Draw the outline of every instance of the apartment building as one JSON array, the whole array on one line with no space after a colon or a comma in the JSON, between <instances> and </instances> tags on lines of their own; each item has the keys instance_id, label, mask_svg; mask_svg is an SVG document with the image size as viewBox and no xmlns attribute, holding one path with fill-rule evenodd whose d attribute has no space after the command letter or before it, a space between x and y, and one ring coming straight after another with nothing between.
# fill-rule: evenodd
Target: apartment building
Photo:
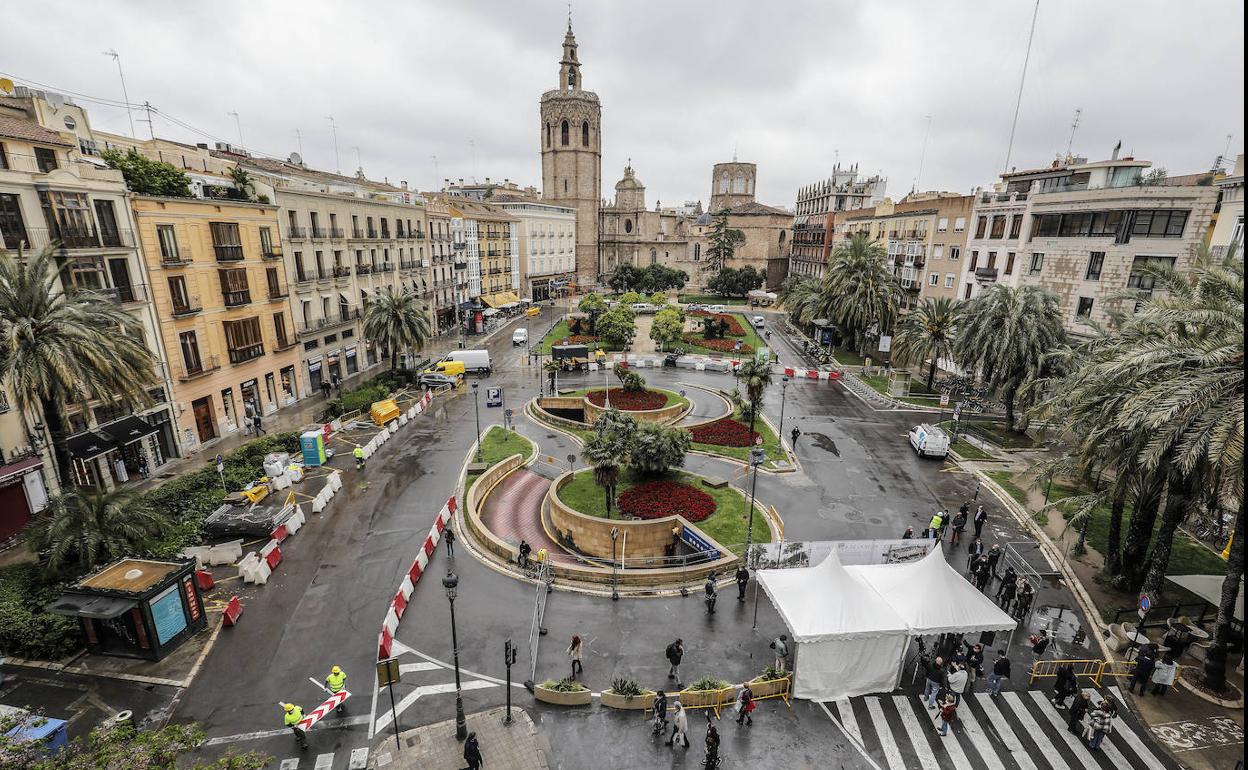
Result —
<instances>
[{"instance_id":1,"label":"apartment building","mask_svg":"<svg viewBox=\"0 0 1248 770\"><path fill-rule=\"evenodd\" d=\"M473 301L475 307L497 308L519 301L519 293L522 283L520 271L517 219L497 206L465 198L448 197L444 199L451 215L453 244L464 243L462 251L466 259L468 299Z\"/></svg>"},{"instance_id":2,"label":"apartment building","mask_svg":"<svg viewBox=\"0 0 1248 770\"><path fill-rule=\"evenodd\" d=\"M832 237L838 215L876 206L884 200L887 180L878 174L859 180L857 163L844 167L837 163L830 177L799 188L797 192L788 274L819 279L823 277L824 269L831 251Z\"/></svg>"},{"instance_id":3,"label":"apartment building","mask_svg":"<svg viewBox=\"0 0 1248 770\"><path fill-rule=\"evenodd\" d=\"M150 289L136 245L135 229L123 176L101 162L87 112L64 96L19 88L14 96L0 97L0 248L8 252L53 248L59 271L57 292L92 292L123 307L137 321L142 340L160 363L164 360ZM68 457L62 457L60 470L76 485L111 488L157 470L179 453L170 408L168 372L158 362L147 384L150 403L137 406L110 402L66 403L65 409ZM0 389L0 542L19 531L33 512L43 509L48 494L61 488L57 460L52 455L50 429L39 412L21 414L13 394Z\"/></svg>"},{"instance_id":4,"label":"apartment building","mask_svg":"<svg viewBox=\"0 0 1248 770\"><path fill-rule=\"evenodd\" d=\"M172 373L175 420L183 447L195 452L220 438L248 429L245 420L249 406L264 415L295 402L299 391L297 369L299 358L288 306L290 293L284 266L277 205L255 202L133 195L132 205L157 313L162 320L162 342Z\"/></svg>"},{"instance_id":5,"label":"apartment building","mask_svg":"<svg viewBox=\"0 0 1248 770\"><path fill-rule=\"evenodd\" d=\"M1217 180L1216 184L1220 192L1216 222L1210 234L1210 249L1215 256L1223 257L1233 249L1238 259L1243 260L1244 232L1244 184L1243 167L1244 157L1242 153L1237 156L1232 173Z\"/></svg>"},{"instance_id":6,"label":"apartment building","mask_svg":"<svg viewBox=\"0 0 1248 770\"><path fill-rule=\"evenodd\" d=\"M446 203L435 196L427 196L426 201L426 211L428 219L427 231L430 257L430 285L433 291L433 302L436 332L441 333L457 327L460 317L460 307L467 299L467 262L454 250L450 211Z\"/></svg>"},{"instance_id":7,"label":"apartment building","mask_svg":"<svg viewBox=\"0 0 1248 770\"><path fill-rule=\"evenodd\" d=\"M1003 174L997 190L978 194L973 212L974 232L968 243L960 296L967 298L1004 280L1011 285L1036 285L1057 294L1067 331L1078 336L1089 331L1086 322L1106 323L1116 294L1131 288L1151 293L1155 282L1138 268L1149 263L1164 263L1185 271L1210 228L1219 188L1200 182L1200 175L1144 184L1142 174L1152 163L1128 157L1095 162L1070 156L1047 167Z\"/></svg>"},{"instance_id":8,"label":"apartment building","mask_svg":"<svg viewBox=\"0 0 1248 770\"><path fill-rule=\"evenodd\" d=\"M542 301L559 296L571 285L575 283L575 234L576 212L573 208L533 202L517 202L498 203L501 209L516 219L517 223L513 229L520 263L516 274L523 276L522 295L535 301Z\"/></svg>"}]
</instances>

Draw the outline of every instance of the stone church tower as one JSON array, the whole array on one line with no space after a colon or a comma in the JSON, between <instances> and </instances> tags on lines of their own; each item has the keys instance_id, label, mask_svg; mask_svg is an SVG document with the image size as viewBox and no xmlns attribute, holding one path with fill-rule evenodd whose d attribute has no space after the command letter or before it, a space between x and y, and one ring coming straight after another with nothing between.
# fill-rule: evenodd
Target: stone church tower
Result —
<instances>
[{"instance_id":1,"label":"stone church tower","mask_svg":"<svg viewBox=\"0 0 1248 770\"><path fill-rule=\"evenodd\" d=\"M740 205L753 202L755 198L756 165L754 163L738 162L735 157L731 163L719 163L714 165L712 177L712 190L708 212L713 214L725 209L730 209Z\"/></svg>"},{"instance_id":2,"label":"stone church tower","mask_svg":"<svg viewBox=\"0 0 1248 770\"><path fill-rule=\"evenodd\" d=\"M541 123L540 138L544 202L576 208L576 269L579 285L596 282L601 271L598 254L599 209L601 197L601 106L597 94L584 90L575 37L570 22L564 40L557 90L545 91L540 102Z\"/></svg>"}]
</instances>

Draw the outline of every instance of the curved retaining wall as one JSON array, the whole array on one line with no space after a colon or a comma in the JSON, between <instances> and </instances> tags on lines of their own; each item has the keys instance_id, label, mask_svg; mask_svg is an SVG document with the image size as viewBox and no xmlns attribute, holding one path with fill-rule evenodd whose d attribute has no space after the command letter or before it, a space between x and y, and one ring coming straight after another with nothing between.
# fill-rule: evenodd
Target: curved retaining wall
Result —
<instances>
[{"instance_id":1,"label":"curved retaining wall","mask_svg":"<svg viewBox=\"0 0 1248 770\"><path fill-rule=\"evenodd\" d=\"M679 419L691 408L690 404L677 402L659 409L651 410L628 410L622 412L641 422L671 423ZM596 422L600 415L610 410L593 404L586 396L583 400L586 424L592 424Z\"/></svg>"}]
</instances>

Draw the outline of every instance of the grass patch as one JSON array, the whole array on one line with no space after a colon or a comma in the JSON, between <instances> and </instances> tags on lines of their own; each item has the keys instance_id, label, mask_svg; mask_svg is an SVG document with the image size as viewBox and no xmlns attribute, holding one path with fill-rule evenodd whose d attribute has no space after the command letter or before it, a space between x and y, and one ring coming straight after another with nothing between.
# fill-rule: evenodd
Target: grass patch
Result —
<instances>
[{"instance_id":1,"label":"grass patch","mask_svg":"<svg viewBox=\"0 0 1248 770\"><path fill-rule=\"evenodd\" d=\"M560 320L543 338L541 342L534 348L534 351L546 355L550 355L552 346L557 344L561 344L564 339L572 336L566 320ZM588 350L595 350L600 348L607 349L599 342L588 343Z\"/></svg>"},{"instance_id":2,"label":"grass patch","mask_svg":"<svg viewBox=\"0 0 1248 770\"><path fill-rule=\"evenodd\" d=\"M1048 512L1033 512L1029 504L1027 491L1014 482L1015 473L1007 471L990 471L985 474L1000 486L1042 526L1046 526L1048 522Z\"/></svg>"},{"instance_id":3,"label":"grass patch","mask_svg":"<svg viewBox=\"0 0 1248 770\"><path fill-rule=\"evenodd\" d=\"M513 455L518 454L522 455L526 461L534 454L533 444L516 432L507 430L499 426L492 426L486 433L481 442L481 451L482 461L492 466ZM465 496L481 474L470 471L466 474L464 492ZM476 461L475 452L471 460Z\"/></svg>"},{"instance_id":4,"label":"grass patch","mask_svg":"<svg viewBox=\"0 0 1248 770\"><path fill-rule=\"evenodd\" d=\"M913 405L929 407L938 407L938 395L926 390L922 382L912 381L911 388L911 393L921 395L901 396L890 396L888 392L888 374L879 375L859 375L860 379L882 395Z\"/></svg>"},{"instance_id":5,"label":"grass patch","mask_svg":"<svg viewBox=\"0 0 1248 770\"><path fill-rule=\"evenodd\" d=\"M763 420L756 420L754 429L762 438L764 442L762 446L766 454L766 461L763 467L775 468L778 461L787 461L788 457L782 448L778 437L769 425ZM747 462L749 458L750 447L735 447L694 442L689 446L695 450ZM741 410L737 409L732 418L748 424L741 416Z\"/></svg>"},{"instance_id":6,"label":"grass patch","mask_svg":"<svg viewBox=\"0 0 1248 770\"><path fill-rule=\"evenodd\" d=\"M832 350L832 354L835 359L843 365L852 366L864 366L866 359L855 351L839 346L833 346Z\"/></svg>"},{"instance_id":7,"label":"grass patch","mask_svg":"<svg viewBox=\"0 0 1248 770\"><path fill-rule=\"evenodd\" d=\"M959 440L953 443L951 449L964 459L971 460L991 460L996 458L993 455L959 438Z\"/></svg>"},{"instance_id":8,"label":"grass patch","mask_svg":"<svg viewBox=\"0 0 1248 770\"><path fill-rule=\"evenodd\" d=\"M715 295L697 294L678 294L678 302L683 303L716 304L721 304L726 306L733 305L747 305L748 301L744 298L726 298Z\"/></svg>"},{"instance_id":9,"label":"grass patch","mask_svg":"<svg viewBox=\"0 0 1248 770\"><path fill-rule=\"evenodd\" d=\"M1016 432L1006 427L1004 423L995 421L975 421L964 414L962 421L961 431L975 436L1004 449L1029 449L1035 446L1035 441L1025 434Z\"/></svg>"},{"instance_id":10,"label":"grass patch","mask_svg":"<svg viewBox=\"0 0 1248 770\"><path fill-rule=\"evenodd\" d=\"M718 356L731 357L736 356L743 359L753 357L762 347L768 347L765 341L760 337L747 316L741 313L726 313L735 317L737 321L745 331L744 336L727 336L723 339L740 340L743 345L749 345L753 351L738 354L728 351L718 350L685 341L681 341L680 346L687 352L695 352ZM699 322L699 336L701 336L701 328Z\"/></svg>"},{"instance_id":11,"label":"grass patch","mask_svg":"<svg viewBox=\"0 0 1248 770\"><path fill-rule=\"evenodd\" d=\"M719 489L711 489L700 485L698 477L679 471L664 477L694 486L712 497L716 503L716 510L709 518L694 525L737 554L743 553L748 525L748 500L738 491L730 486ZM602 518L606 516L606 500L604 490L594 483L592 468L577 472L569 483L559 490L560 500L581 513ZM766 521L759 515L755 516L754 541L760 543L771 542L771 533ZM647 479L637 479L626 469L621 475L617 490L618 495ZM613 516L618 514L613 507Z\"/></svg>"}]
</instances>

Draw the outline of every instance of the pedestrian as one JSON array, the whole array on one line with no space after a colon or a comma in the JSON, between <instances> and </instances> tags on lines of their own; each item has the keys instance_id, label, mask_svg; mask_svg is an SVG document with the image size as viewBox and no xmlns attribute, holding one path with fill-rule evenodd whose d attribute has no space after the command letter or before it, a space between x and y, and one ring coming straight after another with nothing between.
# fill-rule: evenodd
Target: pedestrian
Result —
<instances>
[{"instance_id":1,"label":"pedestrian","mask_svg":"<svg viewBox=\"0 0 1248 770\"><path fill-rule=\"evenodd\" d=\"M929 708L936 708L936 699L941 689L945 688L945 660L941 657L937 656L933 658L926 658L922 660L925 676L925 683L923 697L926 701Z\"/></svg>"},{"instance_id":2,"label":"pedestrian","mask_svg":"<svg viewBox=\"0 0 1248 770\"><path fill-rule=\"evenodd\" d=\"M791 432L791 442L794 449L796 448L796 445L801 434L800 428L795 426Z\"/></svg>"},{"instance_id":3,"label":"pedestrian","mask_svg":"<svg viewBox=\"0 0 1248 770\"><path fill-rule=\"evenodd\" d=\"M571 678L575 678L579 673L583 673L582 658L582 641L580 635L573 635L566 651L571 661Z\"/></svg>"},{"instance_id":4,"label":"pedestrian","mask_svg":"<svg viewBox=\"0 0 1248 770\"><path fill-rule=\"evenodd\" d=\"M1117 717L1116 708L1111 699L1104 699L1097 708L1091 710L1091 723L1087 728L1088 747L1092 749L1099 749L1101 744L1105 737L1113 731L1113 720Z\"/></svg>"},{"instance_id":5,"label":"pedestrian","mask_svg":"<svg viewBox=\"0 0 1248 770\"><path fill-rule=\"evenodd\" d=\"M1079 690L1076 676L1072 664L1066 662L1057 669L1052 701L1057 708L1065 708L1067 699L1076 694Z\"/></svg>"},{"instance_id":6,"label":"pedestrian","mask_svg":"<svg viewBox=\"0 0 1248 770\"><path fill-rule=\"evenodd\" d=\"M988 552L988 560L991 573L993 577L997 577L997 567L1003 552L999 544L994 543Z\"/></svg>"},{"instance_id":7,"label":"pedestrian","mask_svg":"<svg viewBox=\"0 0 1248 770\"><path fill-rule=\"evenodd\" d=\"M983 676L984 652L983 644L976 643L971 649L967 656L968 678L973 690L973 685L975 681Z\"/></svg>"},{"instance_id":8,"label":"pedestrian","mask_svg":"<svg viewBox=\"0 0 1248 770\"><path fill-rule=\"evenodd\" d=\"M975 530L974 534L977 540L981 538L983 528L987 520L987 514L984 509L983 505L979 505L976 511L973 519Z\"/></svg>"},{"instance_id":9,"label":"pedestrian","mask_svg":"<svg viewBox=\"0 0 1248 770\"><path fill-rule=\"evenodd\" d=\"M745 602L747 585L748 585L750 577L748 569L742 563L738 568L735 574L735 578L738 590L738 601L741 603Z\"/></svg>"},{"instance_id":10,"label":"pedestrian","mask_svg":"<svg viewBox=\"0 0 1248 770\"><path fill-rule=\"evenodd\" d=\"M996 595L999 603L1004 593L1008 591L1012 600L1014 593L1017 589L1017 574L1012 566L1007 566L1001 577L1001 581ZM1001 606L1009 607L1008 603ZM994 577L996 576L994 571Z\"/></svg>"},{"instance_id":11,"label":"pedestrian","mask_svg":"<svg viewBox=\"0 0 1248 770\"><path fill-rule=\"evenodd\" d=\"M958 703L952 694L947 693L941 702L938 717L940 721L940 725L939 732L942 737L946 736L951 725L955 721Z\"/></svg>"},{"instance_id":12,"label":"pedestrian","mask_svg":"<svg viewBox=\"0 0 1248 770\"><path fill-rule=\"evenodd\" d=\"M341 380L339 376L335 373L331 375L332 385L333 389L336 393L341 394Z\"/></svg>"},{"instance_id":13,"label":"pedestrian","mask_svg":"<svg viewBox=\"0 0 1248 770\"><path fill-rule=\"evenodd\" d=\"M1012 580L1004 580L998 590L997 597L998 604L1004 609L1008 611L1013 601L1017 588L1017 579Z\"/></svg>"},{"instance_id":14,"label":"pedestrian","mask_svg":"<svg viewBox=\"0 0 1248 770\"><path fill-rule=\"evenodd\" d=\"M987 677L988 681L989 692L991 696L995 697L1000 695L1003 680L1010 678L1010 671L1011 663L1004 649L998 649L997 653L997 657L993 664L992 671Z\"/></svg>"},{"instance_id":15,"label":"pedestrian","mask_svg":"<svg viewBox=\"0 0 1248 770\"><path fill-rule=\"evenodd\" d=\"M246 434L250 434L254 425L254 420L256 412L254 404L251 400L246 400L244 404L245 417L244 422L244 430Z\"/></svg>"},{"instance_id":16,"label":"pedestrian","mask_svg":"<svg viewBox=\"0 0 1248 770\"><path fill-rule=\"evenodd\" d=\"M667 697L664 691L660 689L657 692L652 707L654 711L654 718L652 731L652 735L661 735L665 732L667 723Z\"/></svg>"},{"instance_id":17,"label":"pedestrian","mask_svg":"<svg viewBox=\"0 0 1248 770\"><path fill-rule=\"evenodd\" d=\"M267 434L267 431L263 427L263 417L258 411L253 418L253 425L254 433L258 436Z\"/></svg>"},{"instance_id":18,"label":"pedestrian","mask_svg":"<svg viewBox=\"0 0 1248 770\"><path fill-rule=\"evenodd\" d=\"M774 651L775 659L775 670L782 673L787 670L787 658L789 651L787 634L780 634L777 638L772 641L769 646Z\"/></svg>"},{"instance_id":19,"label":"pedestrian","mask_svg":"<svg viewBox=\"0 0 1248 770\"><path fill-rule=\"evenodd\" d=\"M955 703L959 705L969 679L969 673L963 666L954 664L951 673L947 676L948 692L952 694L955 700Z\"/></svg>"},{"instance_id":20,"label":"pedestrian","mask_svg":"<svg viewBox=\"0 0 1248 770\"><path fill-rule=\"evenodd\" d=\"M686 749L689 747L688 733L688 721L686 712L679 700L673 701L673 730L671 735L666 743L669 746L679 744Z\"/></svg>"},{"instance_id":21,"label":"pedestrian","mask_svg":"<svg viewBox=\"0 0 1248 770\"><path fill-rule=\"evenodd\" d=\"M747 683L743 687L737 698L737 724L740 725L744 722L747 726L752 726L752 712L755 708L752 690Z\"/></svg>"},{"instance_id":22,"label":"pedestrian","mask_svg":"<svg viewBox=\"0 0 1248 770\"><path fill-rule=\"evenodd\" d=\"M944 521L943 512L939 511L936 511L931 518L928 526L934 538L939 541L941 538Z\"/></svg>"},{"instance_id":23,"label":"pedestrian","mask_svg":"<svg viewBox=\"0 0 1248 770\"><path fill-rule=\"evenodd\" d=\"M704 584L705 602L708 616L715 613L715 606L717 599L717 588L715 582L715 573L713 572L708 575L706 583Z\"/></svg>"},{"instance_id":24,"label":"pedestrian","mask_svg":"<svg viewBox=\"0 0 1248 770\"><path fill-rule=\"evenodd\" d=\"M969 516L970 506L970 501L966 501L959 507L959 511L964 517Z\"/></svg>"},{"instance_id":25,"label":"pedestrian","mask_svg":"<svg viewBox=\"0 0 1248 770\"><path fill-rule=\"evenodd\" d=\"M1013 614L1019 620L1023 619L1030 612L1032 604L1034 600L1035 593L1034 589L1028 581L1024 578L1020 577L1018 580L1019 587L1015 603Z\"/></svg>"},{"instance_id":26,"label":"pedestrian","mask_svg":"<svg viewBox=\"0 0 1248 770\"><path fill-rule=\"evenodd\" d=\"M326 688L331 695L335 695L345 688L346 675L339 666L334 665L325 680ZM336 712L340 714L344 713L343 702L336 707Z\"/></svg>"},{"instance_id":27,"label":"pedestrian","mask_svg":"<svg viewBox=\"0 0 1248 770\"><path fill-rule=\"evenodd\" d=\"M322 380L320 384L320 388L324 397L327 399L330 397L331 384L326 380Z\"/></svg>"},{"instance_id":28,"label":"pedestrian","mask_svg":"<svg viewBox=\"0 0 1248 770\"><path fill-rule=\"evenodd\" d=\"M281 703L284 713L284 725L292 731L301 750L306 750L308 747L305 731L297 725L304 719L302 708L296 704L288 703Z\"/></svg>"},{"instance_id":29,"label":"pedestrian","mask_svg":"<svg viewBox=\"0 0 1248 770\"><path fill-rule=\"evenodd\" d=\"M683 657L684 649L683 640L678 638L667 646L664 654L669 662L669 668L668 679L676 680L678 684L680 683L679 668Z\"/></svg>"},{"instance_id":30,"label":"pedestrian","mask_svg":"<svg viewBox=\"0 0 1248 770\"><path fill-rule=\"evenodd\" d=\"M530 555L532 548L524 539L522 539L519 546L519 553L518 560L519 564L522 568L527 569Z\"/></svg>"},{"instance_id":31,"label":"pedestrian","mask_svg":"<svg viewBox=\"0 0 1248 770\"><path fill-rule=\"evenodd\" d=\"M1176 660L1180 659L1191 639L1190 630L1184 625L1175 622L1169 629L1163 638L1162 645L1168 648L1170 652Z\"/></svg>"},{"instance_id":32,"label":"pedestrian","mask_svg":"<svg viewBox=\"0 0 1248 770\"><path fill-rule=\"evenodd\" d=\"M1155 664L1151 679L1153 686L1153 695L1164 697L1166 690L1173 685L1177 671L1177 667L1172 653L1167 652L1161 661Z\"/></svg>"},{"instance_id":33,"label":"pedestrian","mask_svg":"<svg viewBox=\"0 0 1248 770\"><path fill-rule=\"evenodd\" d=\"M954 517L952 521L952 529L951 546L954 547L958 546L967 523L967 514L963 511L959 511Z\"/></svg>"},{"instance_id":34,"label":"pedestrian","mask_svg":"<svg viewBox=\"0 0 1248 770\"><path fill-rule=\"evenodd\" d=\"M719 763L718 751L720 744L720 737L717 729L714 724L710 722L708 717L707 731L705 741L706 755L703 762L703 766L708 770L713 770L718 767Z\"/></svg>"},{"instance_id":35,"label":"pedestrian","mask_svg":"<svg viewBox=\"0 0 1248 770\"><path fill-rule=\"evenodd\" d=\"M913 527L907 527L901 538L902 539L913 539L914 535Z\"/></svg>"},{"instance_id":36,"label":"pedestrian","mask_svg":"<svg viewBox=\"0 0 1248 770\"><path fill-rule=\"evenodd\" d=\"M366 458L365 455L365 451L363 447L358 445L353 448L353 454L356 464L357 470L364 470Z\"/></svg>"},{"instance_id":37,"label":"pedestrian","mask_svg":"<svg viewBox=\"0 0 1248 770\"><path fill-rule=\"evenodd\" d=\"M985 590L991 578L991 569L986 556L980 556L976 562L972 569L972 575L975 586L981 593Z\"/></svg>"},{"instance_id":38,"label":"pedestrian","mask_svg":"<svg viewBox=\"0 0 1248 770\"><path fill-rule=\"evenodd\" d=\"M464 745L463 755L464 759L467 763L465 770L479 770L483 764L483 759L478 740L475 731L469 733Z\"/></svg>"},{"instance_id":39,"label":"pedestrian","mask_svg":"<svg viewBox=\"0 0 1248 770\"><path fill-rule=\"evenodd\" d=\"M984 546L981 540L976 536L968 545L967 571L970 572L980 557L984 555Z\"/></svg>"},{"instance_id":40,"label":"pedestrian","mask_svg":"<svg viewBox=\"0 0 1248 770\"><path fill-rule=\"evenodd\" d=\"M1068 731L1075 734L1080 734L1082 730L1082 723L1092 704L1090 692L1085 691L1081 691L1074 699L1070 707L1068 718Z\"/></svg>"},{"instance_id":41,"label":"pedestrian","mask_svg":"<svg viewBox=\"0 0 1248 770\"><path fill-rule=\"evenodd\" d=\"M456 536L452 526L448 523L443 532L443 536L449 558L454 558L454 547L456 540Z\"/></svg>"}]
</instances>

